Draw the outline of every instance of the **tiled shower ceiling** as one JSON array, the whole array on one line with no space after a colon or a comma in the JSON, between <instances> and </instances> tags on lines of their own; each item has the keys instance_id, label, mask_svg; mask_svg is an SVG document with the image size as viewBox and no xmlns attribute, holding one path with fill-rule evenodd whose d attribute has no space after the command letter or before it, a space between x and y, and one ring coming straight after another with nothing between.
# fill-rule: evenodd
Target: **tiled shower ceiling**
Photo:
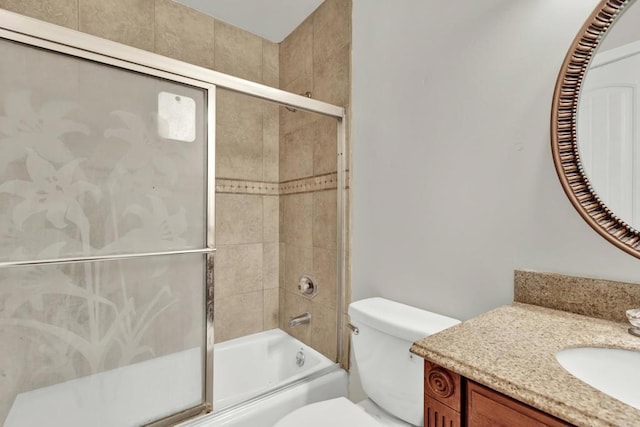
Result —
<instances>
[{"instance_id":1,"label":"tiled shower ceiling","mask_svg":"<svg viewBox=\"0 0 640 427\"><path fill-rule=\"evenodd\" d=\"M262 37L273 42L279 43L285 38L325 0L173 0Z\"/></svg>"}]
</instances>

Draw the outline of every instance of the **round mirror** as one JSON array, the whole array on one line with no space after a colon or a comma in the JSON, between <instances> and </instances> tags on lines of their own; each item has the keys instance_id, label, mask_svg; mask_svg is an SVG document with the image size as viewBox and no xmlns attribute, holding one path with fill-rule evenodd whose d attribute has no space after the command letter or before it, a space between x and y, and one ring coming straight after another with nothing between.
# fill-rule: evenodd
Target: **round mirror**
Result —
<instances>
[{"instance_id":1,"label":"round mirror","mask_svg":"<svg viewBox=\"0 0 640 427\"><path fill-rule=\"evenodd\" d=\"M554 96L552 112L552 149L557 172L564 189L576 209L595 230L615 245L636 257L640 256L640 187L640 7L630 7L635 0L602 0L581 29L568 52L559 75Z\"/></svg>"}]
</instances>

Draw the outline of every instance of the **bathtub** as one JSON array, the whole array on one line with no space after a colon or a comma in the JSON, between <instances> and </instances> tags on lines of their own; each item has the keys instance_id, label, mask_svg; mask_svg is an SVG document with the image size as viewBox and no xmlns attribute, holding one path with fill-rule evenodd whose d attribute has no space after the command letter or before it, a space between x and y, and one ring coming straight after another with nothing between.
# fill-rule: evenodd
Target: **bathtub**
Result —
<instances>
[{"instance_id":1,"label":"bathtub","mask_svg":"<svg viewBox=\"0 0 640 427\"><path fill-rule=\"evenodd\" d=\"M347 374L334 363L316 351L277 329L224 342L214 347L214 413L180 425L184 427L217 427L221 426L248 427L269 427L286 414L297 408L309 403L347 395ZM193 348L161 357L19 394L16 398L4 423L4 427L18 427L43 425L55 427L104 427L145 424L159 415L170 415L186 407L195 406L201 402L201 390L192 385L201 383L202 373L201 348ZM56 413L55 420L50 415Z\"/></svg>"},{"instance_id":2,"label":"bathtub","mask_svg":"<svg viewBox=\"0 0 640 427\"><path fill-rule=\"evenodd\" d=\"M282 417L291 411L307 404L336 397L347 396L348 384L347 373L336 364L318 352L278 329L271 330L232 340L216 345L214 349L214 412L199 419L184 423L179 427L269 427Z\"/></svg>"}]
</instances>

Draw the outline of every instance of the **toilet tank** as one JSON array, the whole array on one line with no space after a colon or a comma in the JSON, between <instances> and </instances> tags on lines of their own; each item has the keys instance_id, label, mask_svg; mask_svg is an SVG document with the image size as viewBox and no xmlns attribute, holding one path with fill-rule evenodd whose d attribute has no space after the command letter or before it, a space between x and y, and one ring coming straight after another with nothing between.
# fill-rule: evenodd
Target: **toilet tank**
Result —
<instances>
[{"instance_id":1,"label":"toilet tank","mask_svg":"<svg viewBox=\"0 0 640 427\"><path fill-rule=\"evenodd\" d=\"M350 304L348 312L352 324L358 328L358 334L352 334L352 347L355 360L360 375L363 388L368 397L387 412L415 426L423 426L423 359L408 352L414 341L460 323L455 319L382 298L377 297L361 300Z\"/></svg>"}]
</instances>

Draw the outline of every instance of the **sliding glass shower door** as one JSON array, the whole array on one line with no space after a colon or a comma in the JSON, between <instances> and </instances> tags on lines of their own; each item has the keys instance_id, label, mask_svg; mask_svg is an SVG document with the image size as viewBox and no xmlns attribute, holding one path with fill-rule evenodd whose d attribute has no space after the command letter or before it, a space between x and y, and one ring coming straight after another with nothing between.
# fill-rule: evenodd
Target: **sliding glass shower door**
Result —
<instances>
[{"instance_id":1,"label":"sliding glass shower door","mask_svg":"<svg viewBox=\"0 0 640 427\"><path fill-rule=\"evenodd\" d=\"M9 427L38 426L122 426L147 424L183 411L201 412L205 408L207 343L207 261L213 248L212 224L208 217L213 214L208 180L213 181L213 145L209 136L213 113L213 86L107 57L70 48L51 50L46 42L37 46L0 38L0 349L0 424Z\"/></svg>"}]
</instances>

